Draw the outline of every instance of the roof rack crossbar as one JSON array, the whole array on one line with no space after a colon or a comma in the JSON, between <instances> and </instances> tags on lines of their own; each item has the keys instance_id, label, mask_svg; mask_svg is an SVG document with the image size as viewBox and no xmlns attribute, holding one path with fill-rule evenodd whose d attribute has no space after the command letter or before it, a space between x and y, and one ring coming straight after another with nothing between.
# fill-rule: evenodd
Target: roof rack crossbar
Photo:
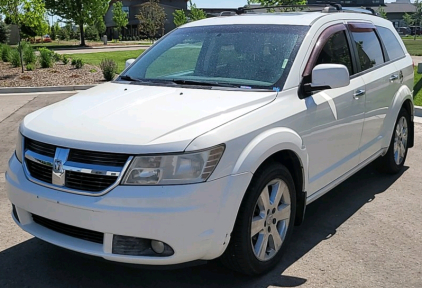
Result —
<instances>
[{"instance_id":1,"label":"roof rack crossbar","mask_svg":"<svg viewBox=\"0 0 422 288\"><path fill-rule=\"evenodd\" d=\"M316 7L320 7L324 8L327 7L334 7L337 11L341 11L343 7L339 4L330 2L330 3L313 4L297 5L284 5L270 6L250 7L239 7L236 12L238 15L243 14L244 14L248 11L258 10L263 9L267 9L288 8L297 8Z\"/></svg>"}]
</instances>

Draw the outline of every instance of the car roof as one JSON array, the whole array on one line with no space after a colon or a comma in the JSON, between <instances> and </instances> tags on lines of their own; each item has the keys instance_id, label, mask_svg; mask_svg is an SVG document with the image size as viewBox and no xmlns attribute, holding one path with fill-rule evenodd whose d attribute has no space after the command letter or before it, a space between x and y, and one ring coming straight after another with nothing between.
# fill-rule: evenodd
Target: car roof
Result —
<instances>
[{"instance_id":1,"label":"car roof","mask_svg":"<svg viewBox=\"0 0 422 288\"><path fill-rule=\"evenodd\" d=\"M253 24L261 24L296 25L302 25L306 26L310 25L317 19L325 15L319 12L287 12L285 13L263 13L258 14L252 13L233 16L224 16L209 18L203 20L191 22L183 26L184 27L206 26L209 25L233 25L240 24L238 25Z\"/></svg>"},{"instance_id":2,"label":"car roof","mask_svg":"<svg viewBox=\"0 0 422 288\"><path fill-rule=\"evenodd\" d=\"M237 25L260 24L285 25L295 25L310 26L320 19L330 21L342 19L345 20L357 20L370 21L377 24L389 21L379 17L363 13L355 13L348 11L342 11L341 13L337 12L330 13L314 12L294 12L272 13L249 13L232 16L224 16L209 18L202 20L191 22L179 28L219 25Z\"/></svg>"}]
</instances>

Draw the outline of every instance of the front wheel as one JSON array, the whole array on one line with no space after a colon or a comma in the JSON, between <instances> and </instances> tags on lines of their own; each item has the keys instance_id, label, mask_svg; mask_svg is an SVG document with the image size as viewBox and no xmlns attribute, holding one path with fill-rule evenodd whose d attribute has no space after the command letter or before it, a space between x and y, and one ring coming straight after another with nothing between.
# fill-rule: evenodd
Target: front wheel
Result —
<instances>
[{"instance_id":1,"label":"front wheel","mask_svg":"<svg viewBox=\"0 0 422 288\"><path fill-rule=\"evenodd\" d=\"M232 235L229 245L222 257L222 262L230 268L249 275L257 275L268 271L274 267L280 260L293 228L296 208L296 194L293 180L291 174L285 166L277 163L272 163L256 173L249 186L241 205Z\"/></svg>"},{"instance_id":2,"label":"front wheel","mask_svg":"<svg viewBox=\"0 0 422 288\"><path fill-rule=\"evenodd\" d=\"M403 107L399 114L395 124L395 128L391 139L389 148L386 154L378 159L378 167L381 171L386 173L393 174L398 173L402 168L406 159L408 150L408 141L409 133L410 117L407 111Z\"/></svg>"}]
</instances>

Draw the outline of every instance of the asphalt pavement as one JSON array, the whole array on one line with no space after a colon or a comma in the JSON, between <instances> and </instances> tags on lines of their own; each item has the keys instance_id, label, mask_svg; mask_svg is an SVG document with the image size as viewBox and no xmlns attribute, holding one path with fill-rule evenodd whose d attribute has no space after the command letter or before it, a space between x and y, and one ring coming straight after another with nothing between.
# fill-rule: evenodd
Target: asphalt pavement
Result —
<instances>
[{"instance_id":1,"label":"asphalt pavement","mask_svg":"<svg viewBox=\"0 0 422 288\"><path fill-rule=\"evenodd\" d=\"M416 146L410 150L403 171L397 175L381 175L370 165L315 202L308 206L305 220L302 226L295 228L292 240L282 261L272 272L259 277L247 277L228 270L215 261L206 265L167 271L152 270L109 262L62 249L34 238L16 226L10 216L11 206L5 194L4 174L8 160L14 150L18 125L24 116L33 111L68 97L69 93L0 96L0 287L146 287L186 288L195 287L210 287L223 288L243 287L247 288L258 287L395 287L422 287L422 165L422 124L416 124Z\"/></svg>"}]
</instances>

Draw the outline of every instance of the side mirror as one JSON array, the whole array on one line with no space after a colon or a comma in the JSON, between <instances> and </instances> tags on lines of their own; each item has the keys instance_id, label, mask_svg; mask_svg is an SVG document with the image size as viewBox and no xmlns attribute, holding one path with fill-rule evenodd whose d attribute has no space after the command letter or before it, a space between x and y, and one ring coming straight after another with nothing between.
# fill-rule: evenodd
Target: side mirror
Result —
<instances>
[{"instance_id":1,"label":"side mirror","mask_svg":"<svg viewBox=\"0 0 422 288\"><path fill-rule=\"evenodd\" d=\"M125 69L129 67L131 64L132 66L132 63L137 59L128 59L125 64Z\"/></svg>"},{"instance_id":2,"label":"side mirror","mask_svg":"<svg viewBox=\"0 0 422 288\"><path fill-rule=\"evenodd\" d=\"M309 93L313 91L317 91L322 90L339 88L348 86L350 83L350 77L349 72L346 66L339 64L318 64L312 71L312 83L305 84L304 87L305 92Z\"/></svg>"}]
</instances>

